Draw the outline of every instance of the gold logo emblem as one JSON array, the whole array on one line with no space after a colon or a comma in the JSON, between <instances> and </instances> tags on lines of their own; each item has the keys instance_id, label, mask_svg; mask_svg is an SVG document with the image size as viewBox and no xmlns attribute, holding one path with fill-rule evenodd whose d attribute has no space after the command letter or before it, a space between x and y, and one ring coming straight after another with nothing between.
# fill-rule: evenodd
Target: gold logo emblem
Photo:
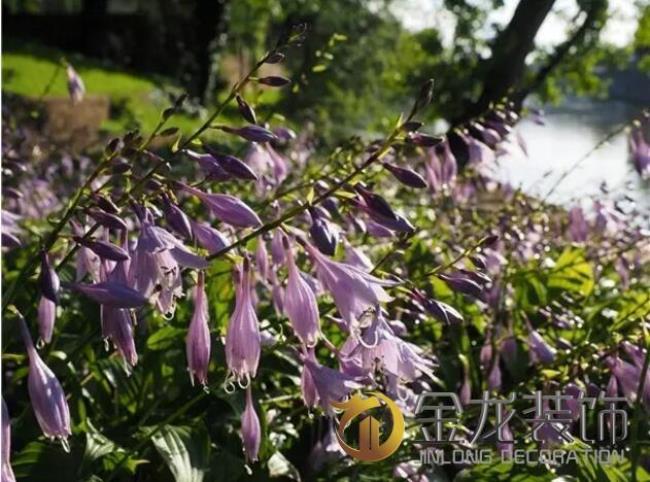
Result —
<instances>
[{"instance_id":1,"label":"gold logo emblem","mask_svg":"<svg viewBox=\"0 0 650 482\"><path fill-rule=\"evenodd\" d=\"M402 441L405 427L404 419L400 409L395 402L380 392L370 392L371 396L363 398L357 393L346 402L332 402L332 406L343 411L336 433L337 438L341 448L349 455L364 462L374 462L382 460L388 457L398 449ZM353 420L359 415L376 408L382 407L382 402L385 409L389 410L392 420L392 428L390 434L381 442L380 428L381 422L369 414L360 421L358 428L358 438L359 448L350 447L345 441L344 432Z\"/></svg>"}]
</instances>

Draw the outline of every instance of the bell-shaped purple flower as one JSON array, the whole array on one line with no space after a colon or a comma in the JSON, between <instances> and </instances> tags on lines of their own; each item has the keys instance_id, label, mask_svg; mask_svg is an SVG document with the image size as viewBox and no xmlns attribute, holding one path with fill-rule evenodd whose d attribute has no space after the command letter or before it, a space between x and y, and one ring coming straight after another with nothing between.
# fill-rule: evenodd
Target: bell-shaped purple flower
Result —
<instances>
[{"instance_id":1,"label":"bell-shaped purple flower","mask_svg":"<svg viewBox=\"0 0 650 482\"><path fill-rule=\"evenodd\" d=\"M251 378L256 377L261 351L261 338L258 320L251 298L251 276L249 262L245 260L242 268L235 271L236 295L235 308L230 320L226 334L225 345L226 360L230 375L236 379L239 384L248 384Z\"/></svg>"},{"instance_id":2,"label":"bell-shaped purple flower","mask_svg":"<svg viewBox=\"0 0 650 482\"><path fill-rule=\"evenodd\" d=\"M302 391L305 404L310 407L320 405L324 410L332 412L331 402L341 400L353 390L361 388L361 385L351 377L341 372L322 365L317 361L313 353L313 350L309 350L307 354L303 356Z\"/></svg>"},{"instance_id":3,"label":"bell-shaped purple flower","mask_svg":"<svg viewBox=\"0 0 650 482\"><path fill-rule=\"evenodd\" d=\"M261 443L262 433L259 418L255 410L252 398L252 391L249 386L246 391L246 403L245 408L242 414L241 425L241 433L246 459L250 462L258 461L258 455Z\"/></svg>"},{"instance_id":4,"label":"bell-shaped purple flower","mask_svg":"<svg viewBox=\"0 0 650 482\"><path fill-rule=\"evenodd\" d=\"M368 257L361 249L354 247L344 240L345 254L345 261L347 264L355 266L360 269L364 271L369 272L374 268L372 261Z\"/></svg>"},{"instance_id":5,"label":"bell-shaped purple flower","mask_svg":"<svg viewBox=\"0 0 650 482\"><path fill-rule=\"evenodd\" d=\"M449 142L445 142L435 148L429 150L429 161L426 165L426 170L427 178L429 182L429 186L432 191L437 192L448 190L453 186L457 173L457 162L449 146Z\"/></svg>"},{"instance_id":6,"label":"bell-shaped purple flower","mask_svg":"<svg viewBox=\"0 0 650 482\"><path fill-rule=\"evenodd\" d=\"M198 282L195 288L194 297L194 312L190 324L186 340L186 351L188 367L191 383L194 384L195 377L204 387L207 383L208 368L210 360L211 344L209 326L209 319L207 298L205 293L204 282L204 273L199 271L198 278Z\"/></svg>"},{"instance_id":7,"label":"bell-shaped purple flower","mask_svg":"<svg viewBox=\"0 0 650 482\"><path fill-rule=\"evenodd\" d=\"M28 391L30 396L31 404L40 427L45 436L49 438L59 438L67 448L67 437L71 435L69 408L67 402L66 397L60 384L53 372L47 366L40 357L34 345L26 323L23 317L19 315L20 329L29 359Z\"/></svg>"},{"instance_id":8,"label":"bell-shaped purple flower","mask_svg":"<svg viewBox=\"0 0 650 482\"><path fill-rule=\"evenodd\" d=\"M262 281L268 280L269 266L269 258L268 253L266 247L266 241L262 238L258 238L258 242L255 254L256 267Z\"/></svg>"},{"instance_id":9,"label":"bell-shaped purple flower","mask_svg":"<svg viewBox=\"0 0 650 482\"><path fill-rule=\"evenodd\" d=\"M262 224L260 219L256 213L246 204L236 197L224 194L219 194L207 193L186 185L182 185L183 189L199 198L213 213L216 217L225 223L237 227L255 227Z\"/></svg>"},{"instance_id":10,"label":"bell-shaped purple flower","mask_svg":"<svg viewBox=\"0 0 650 482\"><path fill-rule=\"evenodd\" d=\"M314 263L319 280L332 296L341 316L348 323L348 329L354 328L357 320L365 311L391 299L382 286L392 286L393 283L379 279L354 266L332 260L321 253L318 249L307 243L306 248Z\"/></svg>"},{"instance_id":11,"label":"bell-shaped purple flower","mask_svg":"<svg viewBox=\"0 0 650 482\"><path fill-rule=\"evenodd\" d=\"M1 458L1 468L0 470L2 482L15 482L15 476L10 462L11 448L11 422L8 410L4 398L1 399L1 443L2 447Z\"/></svg>"},{"instance_id":12,"label":"bell-shaped purple flower","mask_svg":"<svg viewBox=\"0 0 650 482\"><path fill-rule=\"evenodd\" d=\"M75 104L81 102L85 94L85 87L83 81L72 65L68 64L66 68L67 77L68 83L68 89L71 101Z\"/></svg>"},{"instance_id":13,"label":"bell-shaped purple flower","mask_svg":"<svg viewBox=\"0 0 650 482\"><path fill-rule=\"evenodd\" d=\"M225 236L219 231L206 224L197 222L191 221L192 231L198 243L211 254L213 254L225 248L229 243Z\"/></svg>"},{"instance_id":14,"label":"bell-shaped purple flower","mask_svg":"<svg viewBox=\"0 0 650 482\"><path fill-rule=\"evenodd\" d=\"M133 315L129 309L116 307L109 305L100 305L100 314L102 330L102 334L105 340L110 340L122 358L132 367L137 364L138 357L135 345L133 326Z\"/></svg>"},{"instance_id":15,"label":"bell-shaped purple flower","mask_svg":"<svg viewBox=\"0 0 650 482\"><path fill-rule=\"evenodd\" d=\"M284 310L291 323L293 330L302 343L309 347L314 345L317 341L320 330L320 322L317 302L314 292L305 280L296 265L293 253L288 241L286 239L286 252L288 272L287 286L285 291L284 302Z\"/></svg>"}]
</instances>

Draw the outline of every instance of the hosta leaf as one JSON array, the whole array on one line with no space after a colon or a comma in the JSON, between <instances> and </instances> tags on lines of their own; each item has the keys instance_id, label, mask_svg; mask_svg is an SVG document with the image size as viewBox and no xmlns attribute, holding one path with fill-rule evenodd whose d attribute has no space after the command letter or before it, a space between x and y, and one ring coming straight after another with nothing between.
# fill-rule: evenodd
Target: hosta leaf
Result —
<instances>
[{"instance_id":1,"label":"hosta leaf","mask_svg":"<svg viewBox=\"0 0 650 482\"><path fill-rule=\"evenodd\" d=\"M208 435L204 429L166 425L151 437L152 442L172 473L176 482L202 482L208 469L210 446Z\"/></svg>"}]
</instances>

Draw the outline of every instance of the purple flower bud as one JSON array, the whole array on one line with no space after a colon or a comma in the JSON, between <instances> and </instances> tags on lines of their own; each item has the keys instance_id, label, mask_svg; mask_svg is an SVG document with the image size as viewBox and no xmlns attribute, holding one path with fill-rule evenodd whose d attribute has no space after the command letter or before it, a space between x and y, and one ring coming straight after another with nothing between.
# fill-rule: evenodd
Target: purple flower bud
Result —
<instances>
[{"instance_id":1,"label":"purple flower bud","mask_svg":"<svg viewBox=\"0 0 650 482\"><path fill-rule=\"evenodd\" d=\"M239 128L234 128L227 126L220 126L220 129L226 132L237 135L245 139L253 142L264 143L277 140L277 137L269 130L257 125L250 125Z\"/></svg>"},{"instance_id":2,"label":"purple flower bud","mask_svg":"<svg viewBox=\"0 0 650 482\"><path fill-rule=\"evenodd\" d=\"M71 101L74 103L78 103L82 101L85 93L85 87L83 82L81 78L72 66L73 65L68 64L66 69L68 81L68 89Z\"/></svg>"},{"instance_id":3,"label":"purple flower bud","mask_svg":"<svg viewBox=\"0 0 650 482\"><path fill-rule=\"evenodd\" d=\"M236 227L254 227L262 224L261 220L253 210L245 203L236 197L224 194L217 194L207 193L186 185L180 184L184 189L199 198L213 213L217 218L226 223Z\"/></svg>"},{"instance_id":4,"label":"purple flower bud","mask_svg":"<svg viewBox=\"0 0 650 482\"><path fill-rule=\"evenodd\" d=\"M195 160L206 175L211 179L217 181L223 181L228 180L232 177L223 168L211 154L200 154L190 150L185 150L184 153L191 159Z\"/></svg>"},{"instance_id":5,"label":"purple flower bud","mask_svg":"<svg viewBox=\"0 0 650 482\"><path fill-rule=\"evenodd\" d=\"M457 163L455 158L452 153L448 142L445 142L437 147L428 151L430 154L426 168L426 172L430 187L433 192L438 192L452 187L455 181L457 173Z\"/></svg>"},{"instance_id":6,"label":"purple flower bud","mask_svg":"<svg viewBox=\"0 0 650 482\"><path fill-rule=\"evenodd\" d=\"M35 348L26 323L23 317L19 314L20 329L29 359L28 391L34 412L40 427L45 436L49 438L59 438L64 444L67 448L67 437L71 435L69 410L66 397L59 382L54 374L40 357Z\"/></svg>"},{"instance_id":7,"label":"purple flower bud","mask_svg":"<svg viewBox=\"0 0 650 482\"><path fill-rule=\"evenodd\" d=\"M501 370L499 364L499 358L498 356L492 365L487 380L487 385L489 390L493 390L497 391L501 388L502 382L502 375Z\"/></svg>"},{"instance_id":8,"label":"purple flower bud","mask_svg":"<svg viewBox=\"0 0 650 482\"><path fill-rule=\"evenodd\" d=\"M643 132L643 127L637 127L632 132L629 143L631 155L634 162L634 167L642 179L650 179L650 143L647 142Z\"/></svg>"},{"instance_id":9,"label":"purple flower bud","mask_svg":"<svg viewBox=\"0 0 650 482\"><path fill-rule=\"evenodd\" d=\"M45 296L41 296L38 308L38 317L39 333L41 340L45 343L50 343L52 337L56 314L56 303Z\"/></svg>"},{"instance_id":10,"label":"purple flower bud","mask_svg":"<svg viewBox=\"0 0 650 482\"><path fill-rule=\"evenodd\" d=\"M427 188L427 183L423 177L419 174L411 169L404 168L388 163L384 163L383 166L399 181L403 184L410 187L415 188Z\"/></svg>"},{"instance_id":11,"label":"purple flower bud","mask_svg":"<svg viewBox=\"0 0 650 482\"><path fill-rule=\"evenodd\" d=\"M320 322L317 301L313 291L305 280L295 264L294 256L288 241L286 239L286 251L288 274L287 287L285 291L284 302L284 310L291 323L293 329L300 341L308 347L312 346L316 343L320 330Z\"/></svg>"},{"instance_id":12,"label":"purple flower bud","mask_svg":"<svg viewBox=\"0 0 650 482\"><path fill-rule=\"evenodd\" d=\"M229 174L236 178L246 180L258 180L258 176L249 166L239 159L230 155L220 154L212 150L206 146L206 147L219 165Z\"/></svg>"},{"instance_id":13,"label":"purple flower bud","mask_svg":"<svg viewBox=\"0 0 650 482\"><path fill-rule=\"evenodd\" d=\"M322 253L329 255L334 255L337 245L337 235L331 230L329 222L318 216L312 211L312 223L309 232L314 243Z\"/></svg>"},{"instance_id":14,"label":"purple flower bud","mask_svg":"<svg viewBox=\"0 0 650 482\"><path fill-rule=\"evenodd\" d=\"M518 349L517 342L515 336L508 336L501 341L500 348L500 352L501 356L509 369L511 369L514 367L517 360L517 355Z\"/></svg>"},{"instance_id":15,"label":"purple flower bud","mask_svg":"<svg viewBox=\"0 0 650 482\"><path fill-rule=\"evenodd\" d=\"M365 229L369 235L374 237L381 238L389 238L394 236L394 232L382 225L372 220L368 220L365 225Z\"/></svg>"},{"instance_id":16,"label":"purple flower bud","mask_svg":"<svg viewBox=\"0 0 650 482\"><path fill-rule=\"evenodd\" d=\"M1 241L2 247L10 248L16 248L21 246L22 244L19 238L14 235L10 233L2 232L1 235Z\"/></svg>"},{"instance_id":17,"label":"purple flower bud","mask_svg":"<svg viewBox=\"0 0 650 482\"><path fill-rule=\"evenodd\" d=\"M181 210L179 206L174 203L165 195L163 198L163 211L166 222L173 230L185 239L192 239L192 228L188 216Z\"/></svg>"},{"instance_id":18,"label":"purple flower bud","mask_svg":"<svg viewBox=\"0 0 650 482\"><path fill-rule=\"evenodd\" d=\"M258 272L262 280L268 279L269 264L268 253L266 248L266 244L263 238L258 238L258 242L255 256L256 264Z\"/></svg>"},{"instance_id":19,"label":"purple flower bud","mask_svg":"<svg viewBox=\"0 0 650 482\"><path fill-rule=\"evenodd\" d=\"M105 196L98 194L94 194L93 199L99 208L104 211L108 213L114 214L118 214L120 212L120 208L109 198Z\"/></svg>"},{"instance_id":20,"label":"purple flower bud","mask_svg":"<svg viewBox=\"0 0 650 482\"><path fill-rule=\"evenodd\" d=\"M546 364L550 364L555 360L556 350L548 344L540 334L535 330L531 330L528 338L531 357L534 363Z\"/></svg>"},{"instance_id":21,"label":"purple flower bud","mask_svg":"<svg viewBox=\"0 0 650 482\"><path fill-rule=\"evenodd\" d=\"M285 260L285 252L283 244L283 235L280 229L275 229L271 242L271 255L273 264L278 265L284 264Z\"/></svg>"},{"instance_id":22,"label":"purple flower bud","mask_svg":"<svg viewBox=\"0 0 650 482\"><path fill-rule=\"evenodd\" d=\"M100 305L100 314L103 337L107 340L111 340L113 344L117 349L121 357L132 367L136 365L138 360L134 337L132 317L130 310L107 305Z\"/></svg>"},{"instance_id":23,"label":"purple flower bud","mask_svg":"<svg viewBox=\"0 0 650 482\"><path fill-rule=\"evenodd\" d=\"M568 215L569 224L568 227L568 231L570 239L575 242L583 242L587 240L589 233L589 227L584 215L583 209L577 205L569 210Z\"/></svg>"},{"instance_id":24,"label":"purple flower bud","mask_svg":"<svg viewBox=\"0 0 650 482\"><path fill-rule=\"evenodd\" d=\"M130 260L130 256L127 251L120 247L107 241L88 239L82 237L76 236L72 238L79 244L90 249L101 258L116 261L125 261Z\"/></svg>"},{"instance_id":25,"label":"purple flower bud","mask_svg":"<svg viewBox=\"0 0 650 482\"><path fill-rule=\"evenodd\" d=\"M15 482L15 476L10 462L11 448L11 422L8 410L3 397L1 400L1 423L2 427L1 438L2 451L1 456L1 478L2 482Z\"/></svg>"},{"instance_id":26,"label":"purple flower bud","mask_svg":"<svg viewBox=\"0 0 650 482\"><path fill-rule=\"evenodd\" d=\"M453 290L477 298L481 295L483 288L473 280L455 273L450 275L444 274L437 275Z\"/></svg>"},{"instance_id":27,"label":"purple flower bud","mask_svg":"<svg viewBox=\"0 0 650 482\"><path fill-rule=\"evenodd\" d=\"M60 288L60 280L58 275L50 263L47 253L43 251L41 254L41 271L39 280L40 282L40 288L43 296L56 303L58 303L58 292Z\"/></svg>"},{"instance_id":28,"label":"purple flower bud","mask_svg":"<svg viewBox=\"0 0 650 482\"><path fill-rule=\"evenodd\" d=\"M228 241L222 233L206 224L193 221L190 220L194 236L199 244L211 254L213 254L224 249L229 244Z\"/></svg>"},{"instance_id":29,"label":"purple flower bud","mask_svg":"<svg viewBox=\"0 0 650 482\"><path fill-rule=\"evenodd\" d=\"M126 222L119 217L117 215L96 209L89 209L88 214L98 223L108 228L118 230L127 230L127 226Z\"/></svg>"},{"instance_id":30,"label":"purple flower bud","mask_svg":"<svg viewBox=\"0 0 650 482\"><path fill-rule=\"evenodd\" d=\"M235 308L230 320L227 330L225 344L226 361L231 375L241 384L250 382L250 378L255 377L259 363L261 348L261 337L258 324L258 319L251 298L251 288L248 261L245 261L243 268L235 272L236 284L236 299Z\"/></svg>"},{"instance_id":31,"label":"purple flower bud","mask_svg":"<svg viewBox=\"0 0 650 482\"><path fill-rule=\"evenodd\" d=\"M105 281L100 283L90 284L80 283L72 284L71 287L87 296L99 304L122 308L136 308L147 304L147 298L135 290L124 284L113 281Z\"/></svg>"},{"instance_id":32,"label":"purple flower bud","mask_svg":"<svg viewBox=\"0 0 650 482\"><path fill-rule=\"evenodd\" d=\"M447 304L433 299L425 298L422 299L424 308L433 316L440 321L448 325L453 324L458 324L462 323L463 319L462 315L455 309Z\"/></svg>"},{"instance_id":33,"label":"purple flower bud","mask_svg":"<svg viewBox=\"0 0 650 482\"><path fill-rule=\"evenodd\" d=\"M186 349L188 368L192 385L195 377L203 385L207 385L208 368L210 360L211 343L209 327L209 319L207 299L204 287L204 273L199 271L197 287L195 287L194 300L194 312L190 324L186 340Z\"/></svg>"},{"instance_id":34,"label":"purple flower bud","mask_svg":"<svg viewBox=\"0 0 650 482\"><path fill-rule=\"evenodd\" d=\"M249 386L246 391L246 403L245 408L242 414L241 425L241 433L246 459L250 462L257 461L262 437L260 422L253 403L251 389Z\"/></svg>"},{"instance_id":35,"label":"purple flower bud","mask_svg":"<svg viewBox=\"0 0 650 482\"><path fill-rule=\"evenodd\" d=\"M279 76L268 76L257 79L260 84L261 84L273 87L282 87L291 83L289 79Z\"/></svg>"},{"instance_id":36,"label":"purple flower bud","mask_svg":"<svg viewBox=\"0 0 650 482\"><path fill-rule=\"evenodd\" d=\"M444 138L429 135L418 132L413 132L405 139L415 145L419 146L428 147L432 147L437 145L443 142Z\"/></svg>"},{"instance_id":37,"label":"purple flower bud","mask_svg":"<svg viewBox=\"0 0 650 482\"><path fill-rule=\"evenodd\" d=\"M248 122L252 124L257 124L257 120L256 115L254 110L240 95L236 95L236 100L238 105L239 111L243 118Z\"/></svg>"},{"instance_id":38,"label":"purple flower bud","mask_svg":"<svg viewBox=\"0 0 650 482\"><path fill-rule=\"evenodd\" d=\"M272 64L283 62L285 58L284 54L280 52L276 52L272 54L266 59L265 63Z\"/></svg>"},{"instance_id":39,"label":"purple flower bud","mask_svg":"<svg viewBox=\"0 0 650 482\"><path fill-rule=\"evenodd\" d=\"M491 278L487 275L479 271L472 271L464 269L459 269L457 273L454 273L454 275L458 275L460 277L464 276L470 279L480 286L483 286L492 282Z\"/></svg>"},{"instance_id":40,"label":"purple flower bud","mask_svg":"<svg viewBox=\"0 0 650 482\"><path fill-rule=\"evenodd\" d=\"M383 218L393 220L397 220L397 216L387 201L379 195L368 190L360 185L356 185L355 188L361 195L370 213L374 213Z\"/></svg>"}]
</instances>

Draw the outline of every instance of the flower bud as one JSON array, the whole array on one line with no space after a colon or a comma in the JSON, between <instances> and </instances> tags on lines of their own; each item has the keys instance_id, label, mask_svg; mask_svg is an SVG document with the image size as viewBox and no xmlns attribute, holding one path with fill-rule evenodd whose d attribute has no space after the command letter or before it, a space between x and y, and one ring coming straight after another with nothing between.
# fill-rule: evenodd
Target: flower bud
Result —
<instances>
[{"instance_id":1,"label":"flower bud","mask_svg":"<svg viewBox=\"0 0 650 482\"><path fill-rule=\"evenodd\" d=\"M125 221L116 215L111 213L96 209L89 209L88 214L98 223L108 228L118 230L127 230L127 225Z\"/></svg>"},{"instance_id":2,"label":"flower bud","mask_svg":"<svg viewBox=\"0 0 650 482\"><path fill-rule=\"evenodd\" d=\"M257 461L261 442L261 428L259 418L255 410L252 398L252 392L249 386L246 391L246 403L245 408L242 414L241 425L241 433L246 459L250 462Z\"/></svg>"},{"instance_id":3,"label":"flower bud","mask_svg":"<svg viewBox=\"0 0 650 482\"><path fill-rule=\"evenodd\" d=\"M202 385L207 385L208 368L210 360L211 343L209 327L209 320L207 299L204 286L204 272L199 272L197 285L194 294L194 312L190 324L186 340L186 353L191 382L193 385L195 377Z\"/></svg>"},{"instance_id":4,"label":"flower bud","mask_svg":"<svg viewBox=\"0 0 650 482\"><path fill-rule=\"evenodd\" d=\"M280 76L268 76L257 79L260 84L261 84L273 87L282 87L291 83L290 79Z\"/></svg>"},{"instance_id":5,"label":"flower bud","mask_svg":"<svg viewBox=\"0 0 650 482\"><path fill-rule=\"evenodd\" d=\"M245 139L253 142L264 143L277 140L277 137L269 130L257 125L250 125L240 128L234 128L227 126L219 126L220 129L226 132L237 135Z\"/></svg>"},{"instance_id":6,"label":"flower bud","mask_svg":"<svg viewBox=\"0 0 650 482\"><path fill-rule=\"evenodd\" d=\"M257 124L257 120L255 112L253 108L239 95L237 95L236 100L238 104L239 111L243 118L248 122L252 124Z\"/></svg>"},{"instance_id":7,"label":"flower bud","mask_svg":"<svg viewBox=\"0 0 650 482\"><path fill-rule=\"evenodd\" d=\"M48 256L46 252L42 250L41 255L41 263L40 286L43 296L56 303L58 303L58 292L60 288L60 278L54 269L50 264Z\"/></svg>"},{"instance_id":8,"label":"flower bud","mask_svg":"<svg viewBox=\"0 0 650 482\"><path fill-rule=\"evenodd\" d=\"M417 188L427 188L427 183L421 175L414 171L410 169L400 167L393 164L388 163L384 163L383 166L399 181L403 184L410 187Z\"/></svg>"},{"instance_id":9,"label":"flower bud","mask_svg":"<svg viewBox=\"0 0 650 482\"><path fill-rule=\"evenodd\" d=\"M43 361L36 350L24 318L19 314L20 329L29 359L28 390L33 410L42 431L46 437L61 439L65 447L67 443L67 437L71 435L69 407L63 390L55 375Z\"/></svg>"},{"instance_id":10,"label":"flower bud","mask_svg":"<svg viewBox=\"0 0 650 482\"><path fill-rule=\"evenodd\" d=\"M106 241L100 240L87 239L79 236L74 236L73 239L79 244L88 248L100 257L106 259L114 261L123 261L130 260L130 256L126 250L121 247Z\"/></svg>"},{"instance_id":11,"label":"flower bud","mask_svg":"<svg viewBox=\"0 0 650 482\"><path fill-rule=\"evenodd\" d=\"M163 211L165 219L168 225L182 237L186 239L192 239L192 228L188 216L181 210L179 206L174 203L165 195L163 197Z\"/></svg>"}]
</instances>

